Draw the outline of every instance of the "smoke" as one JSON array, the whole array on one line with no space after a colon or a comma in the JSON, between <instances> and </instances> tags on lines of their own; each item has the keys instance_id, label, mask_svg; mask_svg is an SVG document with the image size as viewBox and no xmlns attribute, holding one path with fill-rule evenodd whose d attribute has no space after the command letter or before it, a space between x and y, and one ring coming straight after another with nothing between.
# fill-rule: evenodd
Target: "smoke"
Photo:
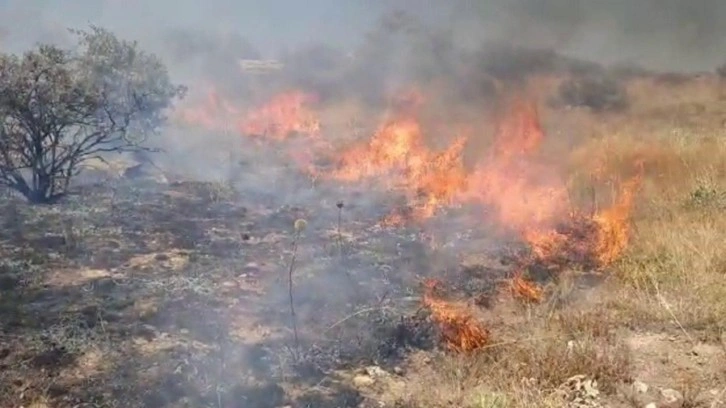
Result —
<instances>
[{"instance_id":1,"label":"smoke","mask_svg":"<svg viewBox=\"0 0 726 408\"><path fill-rule=\"evenodd\" d=\"M726 17L726 4L716 0L611 0L458 0L431 3L420 0L356 0L344 2L332 0L289 1L215 0L203 3L190 0L144 2L113 0L6 0L0 4L0 50L18 52L42 41L67 45L72 41L65 28L97 24L129 39L138 40L142 48L157 53L165 60L174 80L190 87L190 97L204 98L211 87L243 110L259 105L281 90L298 89L315 93L321 106L341 108L348 99L355 99L359 110L379 111L390 102L391 95L413 82L424 83L436 91L436 100L429 109L439 115L434 121L452 123L446 115L459 115L467 109L481 110L503 81L517 81L534 72L600 72L602 64L626 62L660 70L711 70L726 59L726 27L719 23ZM282 201L304 201L317 195L308 187L294 189L299 180L290 179L288 173L252 165L260 162L285 167L286 155L244 145L234 122L223 132L193 131L183 126L168 129L158 143L169 153L157 160L187 176L216 180L227 178L235 165L249 163L243 173L244 183L256 193L277 197ZM247 75L240 68L240 60L278 60L282 69L269 75ZM326 136L343 132L334 127L326 129ZM434 139L455 136L448 134L426 136Z\"/></svg>"},{"instance_id":2,"label":"smoke","mask_svg":"<svg viewBox=\"0 0 726 408\"><path fill-rule=\"evenodd\" d=\"M626 63L661 70L711 70L726 60L726 27L719 23L726 18L726 3L718 0L611 0L455 0L444 2L425 2L421 0L355 0L343 2L332 0L289 1L215 0L204 3L190 0L144 2L139 0L6 0L0 3L0 51L19 52L41 41L70 46L72 39L65 29L95 24L111 30L121 37L139 41L142 48L159 54L166 62L174 80L190 87L190 96L203 96L211 87L245 107L258 105L280 90L299 89L313 91L323 104L341 104L350 97L377 110L386 105L393 93L412 82L437 84L437 98L443 107L468 105L480 107L496 92L496 80L519 80L534 72L598 72L601 63ZM171 161L199 177L219 178L228 171L220 168L220 162L245 161L246 157L230 157L240 140L232 128L223 135L195 134L184 128L168 130L163 141ZM246 75L240 71L240 60L279 59L282 69L274 75ZM210 152L213 146L220 146L220 152Z\"/></svg>"},{"instance_id":3,"label":"smoke","mask_svg":"<svg viewBox=\"0 0 726 408\"><path fill-rule=\"evenodd\" d=\"M629 61L652 68L666 70L709 70L722 62L726 53L726 28L721 23L726 17L726 3L716 0L695 0L686 2L678 0L617 0L604 2L595 0L459 0L432 3L419 0L358 0L343 2L332 0L314 0L303 2L280 0L261 3L250 0L218 0L202 3L190 0L160 1L153 2L109 0L102 1L86 0L65 1L59 0L6 0L0 4L0 24L4 49L24 48L38 41L58 41L65 27L76 27L96 23L127 37L155 44L159 51L165 45L163 40L181 29L199 35L199 39L191 41L190 47L199 46L214 33L233 33L257 47L267 56L286 47L292 49L321 42L337 47L353 48L382 14L394 10L403 10L429 24L452 30L456 43L476 47L484 40L513 42L519 45L545 47L583 58L607 62Z\"/></svg>"},{"instance_id":4,"label":"smoke","mask_svg":"<svg viewBox=\"0 0 726 408\"><path fill-rule=\"evenodd\" d=\"M676 0L648 0L599 2L595 0L516 0L510 1L490 0L485 2L467 1L456 2L454 17L462 35L478 33L472 37L485 36L495 40L504 40L531 46L546 47L578 57L606 63L627 61L658 70L711 70L714 66L723 62L726 44L723 39L726 30L720 22L726 15L726 4L715 0L699 0L688 2Z\"/></svg>"}]
</instances>

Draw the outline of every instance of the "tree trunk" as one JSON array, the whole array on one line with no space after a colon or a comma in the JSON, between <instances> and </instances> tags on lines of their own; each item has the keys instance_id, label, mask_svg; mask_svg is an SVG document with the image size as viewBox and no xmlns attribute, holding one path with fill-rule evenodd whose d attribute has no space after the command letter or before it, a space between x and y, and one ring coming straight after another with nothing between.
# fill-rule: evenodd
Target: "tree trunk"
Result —
<instances>
[{"instance_id":1,"label":"tree trunk","mask_svg":"<svg viewBox=\"0 0 726 408\"><path fill-rule=\"evenodd\" d=\"M37 179L37 183L29 190L27 194L23 193L29 201L34 204L49 204L53 202L52 198L50 194L50 188L52 184L51 177L47 175L36 175Z\"/></svg>"}]
</instances>

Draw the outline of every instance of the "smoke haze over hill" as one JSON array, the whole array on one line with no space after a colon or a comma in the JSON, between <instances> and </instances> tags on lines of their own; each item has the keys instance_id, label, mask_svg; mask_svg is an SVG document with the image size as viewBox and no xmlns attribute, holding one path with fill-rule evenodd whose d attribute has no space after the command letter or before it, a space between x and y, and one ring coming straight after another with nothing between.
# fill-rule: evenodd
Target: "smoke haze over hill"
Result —
<instances>
[{"instance_id":1,"label":"smoke haze over hill","mask_svg":"<svg viewBox=\"0 0 726 408\"><path fill-rule=\"evenodd\" d=\"M720 23L726 16L726 3L716 0L640 0L632 1L558 0L506 0L429 2L418 0L351 0L347 1L321 0L302 1L280 0L263 2L222 0L203 2L187 0L164 0L152 2L109 0L102 1L82 0L6 0L0 4L0 35L5 50L20 50L38 41L63 41L65 27L78 27L93 23L109 28L126 37L140 40L148 47L161 50L170 35L184 31L204 37L235 35L253 45L265 56L272 56L282 50L321 42L352 49L384 12L399 9L452 32L458 45L478 46L483 41L504 40L522 45L546 47L601 62L631 62L658 69L683 70L709 70L722 62L726 53L726 27Z\"/></svg>"}]
</instances>

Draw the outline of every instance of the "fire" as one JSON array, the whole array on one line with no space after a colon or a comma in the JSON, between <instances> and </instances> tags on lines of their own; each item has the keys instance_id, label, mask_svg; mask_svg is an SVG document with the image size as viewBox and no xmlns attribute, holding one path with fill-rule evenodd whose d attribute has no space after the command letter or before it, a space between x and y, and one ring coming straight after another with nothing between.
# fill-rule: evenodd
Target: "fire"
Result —
<instances>
[{"instance_id":1,"label":"fire","mask_svg":"<svg viewBox=\"0 0 726 408\"><path fill-rule=\"evenodd\" d=\"M320 128L320 123L315 114L307 107L316 101L315 96L299 91L289 91L275 96L264 105L249 112L239 126L240 132L245 135L270 137L275 140L283 140L294 134L303 134L311 136L319 136Z\"/></svg>"},{"instance_id":2,"label":"fire","mask_svg":"<svg viewBox=\"0 0 726 408\"><path fill-rule=\"evenodd\" d=\"M431 316L434 321L440 328L443 339L448 347L452 350L460 352L469 352L474 351L483 347L489 342L490 336L488 330L476 322L473 317L466 309L447 302L439 298L435 293L440 284L434 280L429 280L425 282L426 290L424 294L423 301L424 305L431 310Z\"/></svg>"},{"instance_id":3,"label":"fire","mask_svg":"<svg viewBox=\"0 0 726 408\"><path fill-rule=\"evenodd\" d=\"M552 166L539 160L536 154L544 138L536 106L519 100L513 103L509 112L499 126L496 138L487 160L470 176L467 195L493 210L498 225L518 233L531 249L531 258L522 261L522 270L533 264L559 268L571 263L604 267L616 260L627 246L629 233L628 224L635 193L642 179L639 175L624 183L613 206L589 217L572 206L563 177L555 172ZM522 288L521 278L514 286Z\"/></svg>"},{"instance_id":4,"label":"fire","mask_svg":"<svg viewBox=\"0 0 726 408\"><path fill-rule=\"evenodd\" d=\"M440 207L453 204L455 196L463 189L466 181L466 173L463 166L462 153L466 140L462 137L457 138L443 151L434 151L426 145L423 131L415 115L416 109L422 102L420 93L412 93L396 101L395 112L385 120L369 141L357 144L344 151L337 159L337 167L327 176L338 181L354 182L374 178L385 181L387 189L402 192L406 197L410 206L409 214L395 213L384 220L384 224L393 225L399 224L410 218L419 220L432 217Z\"/></svg>"},{"instance_id":5,"label":"fire","mask_svg":"<svg viewBox=\"0 0 726 408\"><path fill-rule=\"evenodd\" d=\"M235 130L242 135L264 137L277 141L282 141L295 134L301 134L311 136L317 136L320 132L320 123L315 113L308 107L316 101L315 96L299 91L291 91L279 94L273 97L266 103L259 107L247 111L220 95L218 91L210 88L205 99L197 104L185 107L178 111L177 118L182 123L215 131L231 131Z\"/></svg>"},{"instance_id":6,"label":"fire","mask_svg":"<svg viewBox=\"0 0 726 408\"><path fill-rule=\"evenodd\" d=\"M518 232L524 237L541 237L549 233L560 218L568 213L569 208L567 191L564 182L550 167L538 160L536 153L544 137L544 133L539 123L538 112L533 104L517 101L499 125L494 143L486 158L469 177L469 189L465 195L493 211L499 225ZM531 243L542 241L538 239Z\"/></svg>"},{"instance_id":7,"label":"fire","mask_svg":"<svg viewBox=\"0 0 726 408\"><path fill-rule=\"evenodd\" d=\"M434 217L440 209L471 202L486 208L488 217L504 232L517 234L529 248L529 253L518 261L514 277L510 282L512 294L529 302L540 302L543 297L543 290L524 276L533 267L557 271L569 266L603 268L615 262L626 248L629 240L629 220L642 173L623 183L613 205L594 214L588 214L574 207L569 198L566 179L555 164L544 159L540 153L545 137L536 104L525 98L513 99L499 121L493 143L472 170L465 169L462 157L468 138L459 136L443 149L434 149L426 143L427 138L419 117L426 100L420 91L413 89L397 95L380 125L370 139L356 143L334 154L332 168L315 167L315 159L323 151L330 152L330 145L321 137L321 124L312 108L317 100L314 96L300 91L291 91L277 95L261 106L245 111L211 91L202 107L182 112L183 121L214 129L230 122L242 135L264 137L281 143L296 134L307 135L304 148L294 150L291 157L315 177L353 183L371 179L406 198L406 208L396 210L382 221L384 225L393 226ZM423 300L442 326L448 343L455 349L471 350L486 342L487 333L473 324L469 315L434 296L432 286Z\"/></svg>"},{"instance_id":8,"label":"fire","mask_svg":"<svg viewBox=\"0 0 726 408\"><path fill-rule=\"evenodd\" d=\"M233 121L241 115L241 110L220 95L213 87L206 92L206 96L199 103L180 108L176 113L176 120L184 124L192 126L201 127L208 130L219 131L225 131L229 130L230 119Z\"/></svg>"},{"instance_id":9,"label":"fire","mask_svg":"<svg viewBox=\"0 0 726 408\"><path fill-rule=\"evenodd\" d=\"M522 276L532 265L557 270L570 265L589 267L604 267L616 260L628 244L628 222L638 178L625 183L615 206L593 215L588 215L573 207L570 201L564 175L558 172L557 166L544 160L539 154L545 135L540 122L537 105L524 99L514 99L501 119L493 143L478 166L468 173L463 164L462 153L468 140L460 136L443 151L435 151L428 146L417 113L425 100L418 91L404 94L394 102L394 107L370 140L350 147L336 157L337 166L326 176L337 181L356 182L366 179L377 179L388 189L404 194L409 208L395 211L383 220L383 225L396 226L411 220L423 220L434 216L438 210L465 202L471 202L484 206L500 229L517 234L530 248L530 255L520 261L517 277L512 284L516 292L534 302L542 298L542 292Z\"/></svg>"},{"instance_id":10,"label":"fire","mask_svg":"<svg viewBox=\"0 0 726 408\"><path fill-rule=\"evenodd\" d=\"M606 209L595 215L593 219L597 226L597 233L594 245L594 254L598 262L602 266L606 266L616 261L621 254L626 248L629 241L629 222L630 216L634 203L635 194L641 184L643 171L640 164L640 172L622 185L616 203L611 207Z\"/></svg>"},{"instance_id":11,"label":"fire","mask_svg":"<svg viewBox=\"0 0 726 408\"><path fill-rule=\"evenodd\" d=\"M506 230L517 233L529 247L529 254L519 260L514 278L509 282L512 295L528 302L537 303L543 299L543 290L523 276L532 267L544 268L555 272L569 266L577 265L592 268L603 268L617 260L627 246L629 235L628 224L633 205L635 192L640 184L642 171L622 185L614 205L593 215L587 215L572 206L563 177L555 171L554 167L540 160L537 153L545 135L539 123L538 112L535 105L516 100L498 127L495 140L485 161L469 176L464 196L481 204L492 211L497 225Z\"/></svg>"},{"instance_id":12,"label":"fire","mask_svg":"<svg viewBox=\"0 0 726 408\"><path fill-rule=\"evenodd\" d=\"M543 290L535 284L523 278L519 271L510 282L512 294L516 297L522 299L526 302L531 303L538 303L542 301L543 297Z\"/></svg>"}]
</instances>

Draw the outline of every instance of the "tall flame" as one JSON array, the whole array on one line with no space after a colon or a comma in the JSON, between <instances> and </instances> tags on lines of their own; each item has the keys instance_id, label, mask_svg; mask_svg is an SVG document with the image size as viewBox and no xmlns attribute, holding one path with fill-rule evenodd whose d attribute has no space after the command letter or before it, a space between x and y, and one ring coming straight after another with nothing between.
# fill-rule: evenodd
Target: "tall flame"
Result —
<instances>
[{"instance_id":1,"label":"tall flame","mask_svg":"<svg viewBox=\"0 0 726 408\"><path fill-rule=\"evenodd\" d=\"M544 138L544 133L539 122L538 110L534 104L518 100L513 103L508 113L502 120L497 131L495 141L486 158L469 177L469 189L465 194L493 211L499 224L505 228L519 233L535 245L542 240L542 235L551 236L554 225L569 212L568 196L565 184L558 174L550 167L538 160L536 153Z\"/></svg>"},{"instance_id":2,"label":"tall flame","mask_svg":"<svg viewBox=\"0 0 726 408\"><path fill-rule=\"evenodd\" d=\"M598 262L601 266L605 266L609 265L618 259L627 246L629 241L629 222L634 202L635 194L642 182L643 171L642 164L639 164L640 172L622 185L616 202L613 206L602 211L595 215L593 219L597 226L597 233L594 245L594 254Z\"/></svg>"}]
</instances>

